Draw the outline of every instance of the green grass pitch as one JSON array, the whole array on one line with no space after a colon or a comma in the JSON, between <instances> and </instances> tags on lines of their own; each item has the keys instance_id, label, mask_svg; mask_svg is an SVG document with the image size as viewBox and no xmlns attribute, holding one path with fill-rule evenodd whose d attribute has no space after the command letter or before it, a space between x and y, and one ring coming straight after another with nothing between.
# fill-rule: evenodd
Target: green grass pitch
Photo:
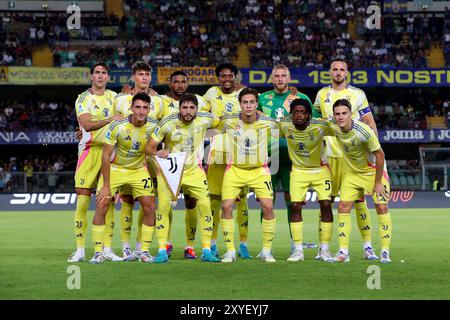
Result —
<instances>
[{"instance_id":1,"label":"green grass pitch","mask_svg":"<svg viewBox=\"0 0 450 320\"><path fill-rule=\"evenodd\" d=\"M78 264L81 271L81 290L69 290L66 283L69 276L67 259L75 246L72 228L73 212L0 212L0 246L1 250L0 273L0 299L209 299L430 299L450 299L450 244L449 240L450 218L447 209L392 209L393 239L391 252L392 264L383 266L377 261L365 261L362 257L362 244L354 215L350 250L351 262L347 264L334 264L315 261L316 249L305 249L305 262L291 263L286 261L289 249L289 237L284 210L277 210L277 229L274 244L274 253L277 263L269 264L256 259L239 261L231 264L212 264L183 258L184 238L184 213L180 211L174 212L174 226L172 232L174 251L172 258L168 264L145 264L137 262L106 262L102 265ZM258 210L251 210L249 247L252 255L256 256L262 244ZM317 242L318 211L304 210L304 241ZM367 281L371 274L366 272L370 265L381 266L381 289L368 290ZM375 213L372 209L373 243L378 255L379 251L378 227ZM116 232L113 243L116 253L120 253L119 215L116 211ZM89 226L87 244L87 259L92 256L91 234ZM336 225L335 224L331 248L334 253L337 248ZM219 238L219 252L224 253L224 242ZM200 254L199 237L197 233L196 250ZM152 253L156 253L155 242L152 246ZM88 212L91 220L93 212ZM133 228L133 240L136 233Z\"/></svg>"}]
</instances>

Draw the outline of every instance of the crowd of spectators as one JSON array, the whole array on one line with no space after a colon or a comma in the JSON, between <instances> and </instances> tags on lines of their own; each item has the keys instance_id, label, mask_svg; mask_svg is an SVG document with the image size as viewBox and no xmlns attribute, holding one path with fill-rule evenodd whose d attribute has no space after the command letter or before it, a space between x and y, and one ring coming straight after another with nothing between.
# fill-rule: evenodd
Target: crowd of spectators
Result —
<instances>
[{"instance_id":1,"label":"crowd of spectators","mask_svg":"<svg viewBox=\"0 0 450 320\"><path fill-rule=\"evenodd\" d=\"M12 156L8 159L0 158L0 192L23 191L32 192L43 191L47 190L51 192L63 189L67 187L72 188L73 172L75 169L77 159L76 153L70 156L66 156L59 154L45 155L43 152L38 155L30 155L23 157Z\"/></svg>"},{"instance_id":2,"label":"crowd of spectators","mask_svg":"<svg viewBox=\"0 0 450 320\"><path fill-rule=\"evenodd\" d=\"M72 104L60 101L45 102L41 100L36 100L29 98L22 103L15 100L0 100L0 131L40 130L55 131L74 131L77 125L75 110Z\"/></svg>"},{"instance_id":3,"label":"crowd of spectators","mask_svg":"<svg viewBox=\"0 0 450 320\"><path fill-rule=\"evenodd\" d=\"M450 62L450 12L448 8L444 14L383 14L380 29L369 29L365 26L368 15L365 11L372 1L324 0L259 0L201 1L171 0L159 2L124 0L124 15L121 19L112 13L83 13L81 29L69 31L66 26L67 13L0 13L0 65L31 65L31 48L47 42L53 50L54 65L64 67L89 65L98 60L104 60L116 67L128 66L137 60L143 60L157 66L208 66L231 60L236 57L238 43L246 43L250 47L251 67L265 67L280 63L293 67L323 67L331 60L338 57L347 59L352 67L388 66L426 68L426 53L435 42L444 49L447 66ZM72 49L69 41L74 39L89 41L83 49Z\"/></svg>"}]
</instances>

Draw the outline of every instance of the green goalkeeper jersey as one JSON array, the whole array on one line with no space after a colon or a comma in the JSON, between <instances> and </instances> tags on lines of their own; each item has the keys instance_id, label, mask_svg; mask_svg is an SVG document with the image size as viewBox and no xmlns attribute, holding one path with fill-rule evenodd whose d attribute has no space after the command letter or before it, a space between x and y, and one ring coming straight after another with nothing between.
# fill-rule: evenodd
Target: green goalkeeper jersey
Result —
<instances>
[{"instance_id":1,"label":"green goalkeeper jersey","mask_svg":"<svg viewBox=\"0 0 450 320\"><path fill-rule=\"evenodd\" d=\"M259 95L258 104L258 110L262 111L266 115L278 121L283 118L289 116L290 106L292 101L299 98L307 100L310 104L313 111L314 112L311 101L308 96L302 93L298 93L295 95L288 91L282 94L276 93L274 89L263 93ZM286 138L280 138L279 143L279 151L280 161L290 161L287 145ZM273 157L277 155L277 151L273 150L270 155Z\"/></svg>"}]
</instances>

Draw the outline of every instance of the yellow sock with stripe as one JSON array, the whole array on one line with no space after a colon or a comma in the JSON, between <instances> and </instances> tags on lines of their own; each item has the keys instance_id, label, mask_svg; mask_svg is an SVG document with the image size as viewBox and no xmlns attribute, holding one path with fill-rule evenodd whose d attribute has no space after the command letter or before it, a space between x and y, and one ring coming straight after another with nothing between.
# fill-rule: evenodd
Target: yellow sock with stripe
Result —
<instances>
[{"instance_id":1,"label":"yellow sock with stripe","mask_svg":"<svg viewBox=\"0 0 450 320\"><path fill-rule=\"evenodd\" d=\"M170 221L169 216L169 211L157 210L156 213L156 220L155 225L156 231L156 235L158 242L158 246L160 250L166 249L166 245L168 240L169 232Z\"/></svg>"},{"instance_id":2,"label":"yellow sock with stripe","mask_svg":"<svg viewBox=\"0 0 450 320\"><path fill-rule=\"evenodd\" d=\"M333 222L326 222L320 221L319 224L319 234L320 248L323 249L329 249L329 244L331 240L332 236L333 224Z\"/></svg>"},{"instance_id":3,"label":"yellow sock with stripe","mask_svg":"<svg viewBox=\"0 0 450 320\"><path fill-rule=\"evenodd\" d=\"M272 246L272 243L274 238L276 225L276 220L275 218L271 220L267 220L263 218L262 221L263 244L263 249L270 250L271 250Z\"/></svg>"},{"instance_id":4,"label":"yellow sock with stripe","mask_svg":"<svg viewBox=\"0 0 450 320\"><path fill-rule=\"evenodd\" d=\"M366 201L362 202L355 202L355 208L357 220L358 227L362 238L365 243L370 243L371 241L371 216L369 211L367 205Z\"/></svg>"},{"instance_id":5,"label":"yellow sock with stripe","mask_svg":"<svg viewBox=\"0 0 450 320\"><path fill-rule=\"evenodd\" d=\"M234 241L234 227L235 229L234 223L234 219L226 219L222 218L221 220L223 237L224 237L224 241L227 249L227 251L237 251L235 250Z\"/></svg>"},{"instance_id":6,"label":"yellow sock with stripe","mask_svg":"<svg viewBox=\"0 0 450 320\"><path fill-rule=\"evenodd\" d=\"M385 214L378 215L379 229L379 233L381 240L381 250L384 250L389 251L391 242L392 234L392 221L391 216L389 212Z\"/></svg>"},{"instance_id":7,"label":"yellow sock with stripe","mask_svg":"<svg viewBox=\"0 0 450 320\"><path fill-rule=\"evenodd\" d=\"M197 207L193 208L195 209L186 209L185 218L186 238L186 246L189 247L193 247L196 233L198 219L197 214Z\"/></svg>"},{"instance_id":8,"label":"yellow sock with stripe","mask_svg":"<svg viewBox=\"0 0 450 320\"><path fill-rule=\"evenodd\" d=\"M101 252L103 251L103 247L105 235L105 225L93 225L92 228L92 238L94 245L94 251L97 252Z\"/></svg>"},{"instance_id":9,"label":"yellow sock with stripe","mask_svg":"<svg viewBox=\"0 0 450 320\"><path fill-rule=\"evenodd\" d=\"M137 234L136 243L136 250L140 250L141 249L142 239L142 229L144 213L142 208L140 208L138 216Z\"/></svg>"},{"instance_id":10,"label":"yellow sock with stripe","mask_svg":"<svg viewBox=\"0 0 450 320\"><path fill-rule=\"evenodd\" d=\"M76 209L74 217L74 230L76 241L77 248L85 248L85 242L87 226L87 213L89 206L91 198L90 196L78 195L77 200Z\"/></svg>"},{"instance_id":11,"label":"yellow sock with stripe","mask_svg":"<svg viewBox=\"0 0 450 320\"><path fill-rule=\"evenodd\" d=\"M214 243L218 238L218 234L219 226L221 219L221 202L220 198L216 199L217 198L211 198L210 203L211 201L211 210L213 218L213 226L212 239Z\"/></svg>"},{"instance_id":12,"label":"yellow sock with stripe","mask_svg":"<svg viewBox=\"0 0 450 320\"><path fill-rule=\"evenodd\" d=\"M155 230L155 226L148 226L144 224L143 223L141 228L142 240L142 244L141 251L144 252L149 252L150 245L151 245Z\"/></svg>"},{"instance_id":13,"label":"yellow sock with stripe","mask_svg":"<svg viewBox=\"0 0 450 320\"><path fill-rule=\"evenodd\" d=\"M290 222L290 227L293 241L296 246L302 246L303 238L303 221L299 222Z\"/></svg>"},{"instance_id":14,"label":"yellow sock with stripe","mask_svg":"<svg viewBox=\"0 0 450 320\"><path fill-rule=\"evenodd\" d=\"M337 227L338 235L338 242L340 250L347 254L348 254L349 243L350 239L351 227L351 218L350 213L339 213L338 216L338 229Z\"/></svg>"},{"instance_id":15,"label":"yellow sock with stripe","mask_svg":"<svg viewBox=\"0 0 450 320\"><path fill-rule=\"evenodd\" d=\"M134 206L134 203L133 205L125 202L122 202L122 207L120 212L121 222L121 241L127 243L131 242L130 241L133 218L132 210Z\"/></svg>"},{"instance_id":16,"label":"yellow sock with stripe","mask_svg":"<svg viewBox=\"0 0 450 320\"><path fill-rule=\"evenodd\" d=\"M200 221L201 237L202 249L210 249L211 245L211 240L213 229L213 219L210 206L210 202L209 198L205 197L197 201L197 207L200 214ZM234 224L233 227L234 229Z\"/></svg>"},{"instance_id":17,"label":"yellow sock with stripe","mask_svg":"<svg viewBox=\"0 0 450 320\"><path fill-rule=\"evenodd\" d=\"M113 247L112 246L113 234L115 222L114 219L114 203L112 202L109 207L107 213L105 217L105 232L104 247L109 248Z\"/></svg>"},{"instance_id":18,"label":"yellow sock with stripe","mask_svg":"<svg viewBox=\"0 0 450 320\"><path fill-rule=\"evenodd\" d=\"M237 217L236 215L238 225L238 229L241 243L242 242L246 242L248 237L248 210L247 199L246 195L240 195L240 200L236 202L237 212Z\"/></svg>"}]
</instances>

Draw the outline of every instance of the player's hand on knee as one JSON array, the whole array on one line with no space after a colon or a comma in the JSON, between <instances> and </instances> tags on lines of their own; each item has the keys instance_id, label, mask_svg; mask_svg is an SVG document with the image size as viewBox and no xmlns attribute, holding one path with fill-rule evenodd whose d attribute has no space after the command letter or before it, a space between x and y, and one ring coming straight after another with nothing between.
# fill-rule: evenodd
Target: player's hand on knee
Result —
<instances>
[{"instance_id":1,"label":"player's hand on knee","mask_svg":"<svg viewBox=\"0 0 450 320\"><path fill-rule=\"evenodd\" d=\"M376 182L374 188L373 192L379 197L383 197L386 200L390 199L389 198L389 192L385 189L384 185L380 182Z\"/></svg>"},{"instance_id":2,"label":"player's hand on knee","mask_svg":"<svg viewBox=\"0 0 450 320\"><path fill-rule=\"evenodd\" d=\"M161 158L167 158L169 154L168 151L164 150L160 150L156 152L156 155Z\"/></svg>"},{"instance_id":3,"label":"player's hand on knee","mask_svg":"<svg viewBox=\"0 0 450 320\"><path fill-rule=\"evenodd\" d=\"M96 200L96 202L100 203L104 205L108 205L111 200L111 193L109 188L105 186L103 186L100 191L97 195Z\"/></svg>"}]
</instances>

